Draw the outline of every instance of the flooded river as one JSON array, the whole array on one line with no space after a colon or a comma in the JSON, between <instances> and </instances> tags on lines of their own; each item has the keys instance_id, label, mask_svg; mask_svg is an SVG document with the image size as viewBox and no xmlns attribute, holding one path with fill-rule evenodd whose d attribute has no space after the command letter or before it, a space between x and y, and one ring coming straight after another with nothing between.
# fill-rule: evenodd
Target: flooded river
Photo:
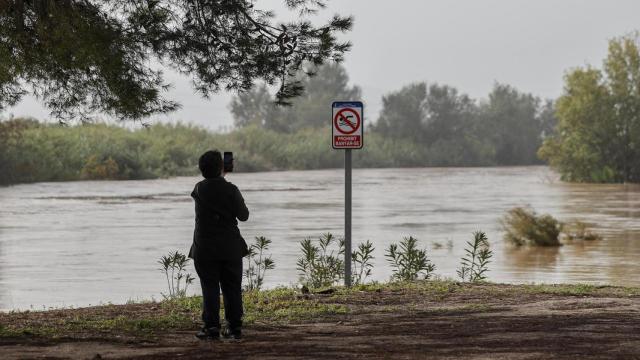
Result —
<instances>
[{"instance_id":1,"label":"flooded river","mask_svg":"<svg viewBox=\"0 0 640 360\"><path fill-rule=\"evenodd\" d=\"M370 240L376 245L373 280L387 280L392 272L384 259L385 247L412 234L426 247L441 277L454 277L466 243L476 229L487 232L495 254L488 276L490 281L518 283L542 282L603 283L640 286L640 186L567 184L558 181L557 176L545 167L494 168L363 169L354 171L353 206L353 243ZM159 298L167 285L156 260L171 250L189 251L193 227L193 205L189 194L197 178L182 177L162 180L41 183L0 188L0 310L75 306L142 299ZM239 186L251 211L250 220L240 226L247 241L261 234L273 240L271 249L277 267L266 275L267 287L293 284L297 281L296 260L299 255L299 240L329 231L340 235L343 231L343 171L333 170L232 174L227 178ZM548 212L564 221L580 220L592 224L605 240L570 244L557 248L513 249L503 243L498 220L510 207L528 205L540 212Z\"/></svg>"}]
</instances>

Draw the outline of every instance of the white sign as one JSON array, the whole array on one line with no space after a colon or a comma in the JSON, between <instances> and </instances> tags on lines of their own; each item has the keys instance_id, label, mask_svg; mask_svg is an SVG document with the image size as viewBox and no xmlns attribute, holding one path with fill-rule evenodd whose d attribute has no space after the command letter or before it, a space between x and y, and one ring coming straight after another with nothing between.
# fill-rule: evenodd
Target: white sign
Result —
<instances>
[{"instance_id":1,"label":"white sign","mask_svg":"<svg viewBox=\"0 0 640 360\"><path fill-rule=\"evenodd\" d=\"M363 103L359 101L349 101L345 102L334 102L332 105L332 145L334 149L361 149L363 146L363 130L364 124L363 107Z\"/></svg>"}]
</instances>

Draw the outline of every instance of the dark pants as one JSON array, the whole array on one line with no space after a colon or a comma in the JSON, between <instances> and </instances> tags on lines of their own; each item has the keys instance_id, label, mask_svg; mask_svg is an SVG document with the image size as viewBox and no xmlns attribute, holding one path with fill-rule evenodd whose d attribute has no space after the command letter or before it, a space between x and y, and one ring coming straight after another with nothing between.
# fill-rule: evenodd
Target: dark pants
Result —
<instances>
[{"instance_id":1,"label":"dark pants","mask_svg":"<svg viewBox=\"0 0 640 360\"><path fill-rule=\"evenodd\" d=\"M242 290L241 286L242 276L242 258L237 260L227 261L219 260L199 261L195 259L194 264L201 283L203 298L203 308L202 317L205 327L220 327L220 289L222 289L226 321L231 329L240 329L242 325L243 308L242 301Z\"/></svg>"}]
</instances>

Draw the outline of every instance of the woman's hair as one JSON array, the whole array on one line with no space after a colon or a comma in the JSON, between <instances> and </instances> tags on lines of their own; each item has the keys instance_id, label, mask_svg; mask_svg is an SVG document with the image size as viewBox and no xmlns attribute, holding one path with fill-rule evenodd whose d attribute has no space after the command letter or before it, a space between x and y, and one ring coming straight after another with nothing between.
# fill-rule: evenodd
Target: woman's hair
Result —
<instances>
[{"instance_id":1,"label":"woman's hair","mask_svg":"<svg viewBox=\"0 0 640 360\"><path fill-rule=\"evenodd\" d=\"M199 168L204 178L211 178L220 177L223 163L221 152L217 150L206 151L200 158L199 161Z\"/></svg>"}]
</instances>

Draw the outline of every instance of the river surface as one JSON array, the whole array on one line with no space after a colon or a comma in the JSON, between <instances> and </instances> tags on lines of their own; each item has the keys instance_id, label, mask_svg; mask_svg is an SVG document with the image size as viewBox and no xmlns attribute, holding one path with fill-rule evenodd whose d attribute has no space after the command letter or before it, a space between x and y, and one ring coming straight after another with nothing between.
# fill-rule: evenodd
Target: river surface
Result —
<instances>
[{"instance_id":1,"label":"river surface","mask_svg":"<svg viewBox=\"0 0 640 360\"><path fill-rule=\"evenodd\" d=\"M635 185L592 185L563 183L546 167L492 168L359 169L353 173L353 244L369 240L375 244L373 280L387 280L392 273L383 255L388 245L410 235L417 237L437 267L436 273L443 277L454 277L466 243L477 229L487 232L495 255L488 274L491 281L515 283L601 283L640 286L640 187ZM199 178L182 177L170 179L137 181L93 181L27 184L0 188L0 309L39 309L160 298L167 286L156 260L173 249L188 252L193 230L193 204L189 194ZM344 173L341 169L330 170L232 174L227 179L239 186L251 211L250 221L241 224L241 231L248 241L261 234L273 240L271 249L277 268L267 273L266 286L293 285L298 279L295 260L300 256L299 241L329 231L340 236L343 232ZM498 220L511 207L529 205L539 212L548 212L564 221L580 220L593 225L604 237L602 241L576 242L557 248L512 248L504 244ZM199 293L195 283L190 292Z\"/></svg>"}]
</instances>

